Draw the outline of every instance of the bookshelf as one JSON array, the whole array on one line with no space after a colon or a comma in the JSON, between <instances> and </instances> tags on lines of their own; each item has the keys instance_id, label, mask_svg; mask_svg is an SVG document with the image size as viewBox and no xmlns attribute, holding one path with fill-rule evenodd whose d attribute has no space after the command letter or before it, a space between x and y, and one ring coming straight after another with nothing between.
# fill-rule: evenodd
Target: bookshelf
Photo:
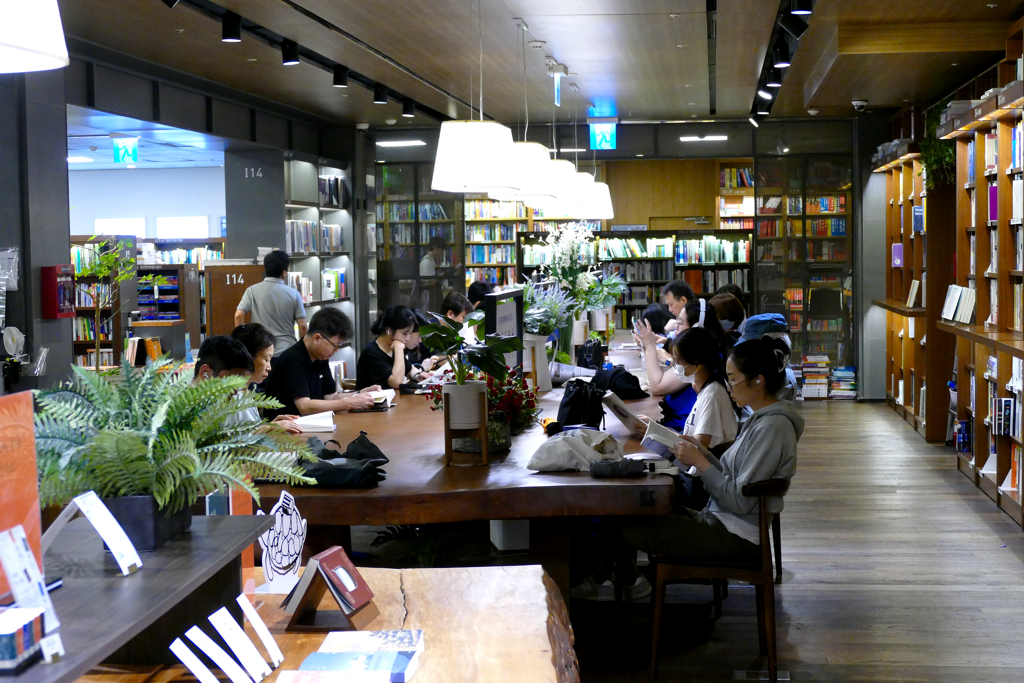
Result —
<instances>
[{"instance_id":1,"label":"bookshelf","mask_svg":"<svg viewBox=\"0 0 1024 683\"><path fill-rule=\"evenodd\" d=\"M463 292L462 277L428 278L420 275L420 262L427 254L427 245L431 237L441 234L449 245L436 265L438 269L451 268L461 262L464 249L463 195L431 191L433 163L378 163L375 176L376 228L379 309L399 304L437 310L446 291L457 288Z\"/></svg>"},{"instance_id":2,"label":"bookshelf","mask_svg":"<svg viewBox=\"0 0 1024 683\"><path fill-rule=\"evenodd\" d=\"M1024 352L1022 281L1021 221L1024 214L1021 166L1021 118L1024 105L1024 83L1019 79L1023 20L1008 29L1006 59L978 77L967 92L957 94L956 100L973 99L964 111L949 116L936 132L937 138L954 141L956 152L955 212L957 264L956 285L976 290L974 317L960 316L965 322L939 321L938 328L956 343L957 408L957 467L1018 524L1024 523L1021 505L1021 419ZM999 90L982 95L981 83L997 86Z\"/></svg>"},{"instance_id":3,"label":"bookshelf","mask_svg":"<svg viewBox=\"0 0 1024 683\"><path fill-rule=\"evenodd\" d=\"M910 142L892 149L873 172L886 176L886 253L890 260L886 273L886 298L872 302L886 311L886 402L930 443L946 441L950 401L945 385L953 364L954 340L936 328L948 286L953 283L952 268L956 246L955 193L953 185L939 183L927 191L918 147ZM901 261L898 265L894 260L894 248ZM908 299L912 290L916 290L912 302Z\"/></svg>"},{"instance_id":4,"label":"bookshelf","mask_svg":"<svg viewBox=\"0 0 1024 683\"><path fill-rule=\"evenodd\" d=\"M209 238L189 238L175 239L145 238L137 241L137 255L139 263L150 264L168 264L195 263L202 272L205 262L224 259L225 237L213 237Z\"/></svg>"},{"instance_id":5,"label":"bookshelf","mask_svg":"<svg viewBox=\"0 0 1024 683\"><path fill-rule=\"evenodd\" d=\"M832 369L852 367L853 347L852 273L853 261L851 198L852 165L849 156L784 156L754 159L754 256L759 312L783 314L789 322L794 357L827 355ZM829 396L803 396L807 400Z\"/></svg>"},{"instance_id":6,"label":"bookshelf","mask_svg":"<svg viewBox=\"0 0 1024 683\"><path fill-rule=\"evenodd\" d=\"M464 203L465 231L464 238L465 247L466 287L475 281L482 281L505 285L514 285L518 281L516 265L516 234L528 231L533 223L528 215L529 210L520 202L506 201L493 201L481 196L466 196Z\"/></svg>"},{"instance_id":7,"label":"bookshelf","mask_svg":"<svg viewBox=\"0 0 1024 683\"><path fill-rule=\"evenodd\" d=\"M713 228L718 229L739 229L750 230L754 229L755 207L754 172L752 158L716 162L719 181L718 184L717 209L714 218Z\"/></svg>"},{"instance_id":8,"label":"bookshelf","mask_svg":"<svg viewBox=\"0 0 1024 683\"><path fill-rule=\"evenodd\" d=\"M132 278L115 287L112 306L102 307L101 318L100 367L119 366L123 352L127 317L130 312L136 286L136 278ZM90 362L90 355L95 355L95 303L76 288L76 305L72 331L73 363L78 366L96 368L95 361ZM135 254L135 236L101 236L95 237L72 235L70 259L75 271L77 284L85 284L97 288L110 288L112 278L85 278L78 275L83 256L83 246L89 242L104 241L111 245L121 241L128 242L128 253Z\"/></svg>"},{"instance_id":9,"label":"bookshelf","mask_svg":"<svg viewBox=\"0 0 1024 683\"><path fill-rule=\"evenodd\" d=\"M186 339L188 334L188 345L194 352L198 350L202 339L200 324L200 294L201 288L198 263L180 264L138 265L138 273L140 277L149 275L162 276L168 284L158 285L137 283L138 310L141 318L131 326L135 337L160 337L162 350L172 358L180 360L185 359Z\"/></svg>"}]
</instances>

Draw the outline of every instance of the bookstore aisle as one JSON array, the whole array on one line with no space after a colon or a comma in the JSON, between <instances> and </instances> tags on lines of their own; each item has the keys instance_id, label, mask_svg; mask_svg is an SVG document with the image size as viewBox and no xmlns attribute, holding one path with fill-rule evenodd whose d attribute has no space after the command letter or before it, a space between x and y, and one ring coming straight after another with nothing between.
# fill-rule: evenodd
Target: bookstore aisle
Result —
<instances>
[{"instance_id":1,"label":"bookstore aisle","mask_svg":"<svg viewBox=\"0 0 1024 683\"><path fill-rule=\"evenodd\" d=\"M928 681L936 683L1020 680L1020 652L1024 651L1024 600L1024 536L1010 517L994 508L984 494L956 471L951 448L927 443L884 403L804 403L801 409L808 425L799 445L799 468L781 515L784 580L776 587L780 670L788 670L793 681ZM721 618L712 626L707 619L708 586L670 586L664 631L673 634L673 646L662 648L659 681L727 681L723 671L746 671L758 653L753 589L731 585ZM583 683L639 683L647 679L650 604L625 604L621 610L608 609L608 603L577 604L573 603L573 622ZM616 648L607 648L609 639L619 642Z\"/></svg>"}]
</instances>

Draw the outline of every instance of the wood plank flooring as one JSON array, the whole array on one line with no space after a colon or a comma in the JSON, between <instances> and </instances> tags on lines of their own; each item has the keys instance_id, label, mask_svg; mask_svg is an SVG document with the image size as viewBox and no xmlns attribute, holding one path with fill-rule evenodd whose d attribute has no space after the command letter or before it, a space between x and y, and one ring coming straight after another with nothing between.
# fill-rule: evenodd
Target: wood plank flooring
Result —
<instances>
[{"instance_id":1,"label":"wood plank flooring","mask_svg":"<svg viewBox=\"0 0 1024 683\"><path fill-rule=\"evenodd\" d=\"M807 426L799 448L798 469L782 515L784 580L777 588L780 670L788 670L793 681L1020 681L1024 673L1024 532L957 470L952 449L928 444L884 404L802 403ZM731 587L722 618L712 625L706 618L710 588L683 586L670 597L686 603L669 606L659 681L719 681L732 679L733 671L749 669L758 652L752 588ZM575 602L572 615L584 683L645 682L650 604L613 605Z\"/></svg>"}]
</instances>

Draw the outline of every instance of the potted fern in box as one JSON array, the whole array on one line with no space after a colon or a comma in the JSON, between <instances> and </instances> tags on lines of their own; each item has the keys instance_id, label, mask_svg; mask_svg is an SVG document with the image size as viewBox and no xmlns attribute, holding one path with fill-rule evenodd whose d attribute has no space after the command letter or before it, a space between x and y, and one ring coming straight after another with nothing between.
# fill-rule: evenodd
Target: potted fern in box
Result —
<instances>
[{"instance_id":1,"label":"potted fern in box","mask_svg":"<svg viewBox=\"0 0 1024 683\"><path fill-rule=\"evenodd\" d=\"M279 407L275 399L243 390L248 380L243 377L213 378L193 384L191 375L164 359L144 369L133 368L125 361L119 374L111 377L75 366L73 379L50 390L34 392L39 405L35 422L41 505L63 505L79 494L93 489L104 501L139 550L153 550L191 525L190 505L202 496L226 486L246 490L258 501L257 479L295 484L316 483L304 476L298 460L316 460L307 448L286 437L283 432L253 433L264 422L236 420L245 409Z\"/></svg>"}]
</instances>

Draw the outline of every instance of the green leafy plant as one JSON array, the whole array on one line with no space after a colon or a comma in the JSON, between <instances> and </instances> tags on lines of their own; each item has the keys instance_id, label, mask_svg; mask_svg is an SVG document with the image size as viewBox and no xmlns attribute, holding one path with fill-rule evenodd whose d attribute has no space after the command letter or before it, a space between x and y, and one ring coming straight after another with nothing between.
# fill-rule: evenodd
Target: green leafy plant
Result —
<instances>
[{"instance_id":1,"label":"green leafy plant","mask_svg":"<svg viewBox=\"0 0 1024 683\"><path fill-rule=\"evenodd\" d=\"M82 247L87 252L83 260L83 266L76 271L75 287L80 291L91 296L94 308L96 370L100 367L101 336L100 332L104 317L108 321L128 303L124 303L116 310L112 309L122 282L130 282L137 272L134 248L130 242L121 239L112 247L110 241L101 237L94 236ZM137 279L140 284L151 286L165 285L169 282L165 276L149 275ZM96 282L86 283L82 279L96 279ZM106 289L97 286L100 284L110 284ZM103 312L108 309L109 313L103 317Z\"/></svg>"},{"instance_id":2,"label":"green leafy plant","mask_svg":"<svg viewBox=\"0 0 1024 683\"><path fill-rule=\"evenodd\" d=\"M556 286L539 288L531 282L527 282L524 288L524 328L527 333L545 336L553 334L555 330L571 318L571 313L576 303L567 292Z\"/></svg>"},{"instance_id":3,"label":"green leafy plant","mask_svg":"<svg viewBox=\"0 0 1024 683\"><path fill-rule=\"evenodd\" d=\"M512 369L504 379L498 379L482 374L470 372L468 379L486 381L488 390L488 419L489 427L508 424L512 435L518 434L535 423L542 410L538 406L537 396L517 369ZM435 384L424 395L432 404L430 409L434 411L443 409L443 385ZM452 371L446 371L445 376L450 376Z\"/></svg>"},{"instance_id":4,"label":"green leafy plant","mask_svg":"<svg viewBox=\"0 0 1024 683\"><path fill-rule=\"evenodd\" d=\"M955 142L937 139L936 132L939 124L941 113L946 107L946 102L942 102L928 110L925 116L925 133L919 144L922 168L926 188L930 190L939 185L955 183L956 169L956 163Z\"/></svg>"},{"instance_id":5,"label":"green leafy plant","mask_svg":"<svg viewBox=\"0 0 1024 683\"><path fill-rule=\"evenodd\" d=\"M504 354L523 349L522 341L517 338L493 334L486 335L483 343L467 343L459 333L464 327L462 323L435 315L436 322L419 328L423 343L433 352L442 354L447 358L455 380L458 385L465 384L474 367L499 380L504 380L509 370L505 364ZM474 320L465 324L475 331L484 320Z\"/></svg>"},{"instance_id":6,"label":"green leafy plant","mask_svg":"<svg viewBox=\"0 0 1024 683\"><path fill-rule=\"evenodd\" d=\"M612 273L599 278L595 278L585 293L584 302L584 310L589 311L602 310L614 305L627 288L627 284L618 274Z\"/></svg>"},{"instance_id":7,"label":"green leafy plant","mask_svg":"<svg viewBox=\"0 0 1024 683\"><path fill-rule=\"evenodd\" d=\"M41 505L64 504L83 492L93 490L102 498L153 494L160 508L174 512L195 502L199 497L226 486L243 489L259 501L255 480L313 484L298 464L299 459L316 461L308 448L293 441L278 430L254 434L264 421L236 420L241 410L280 407L278 401L261 394L241 391L249 379L242 377L213 378L194 383L182 367L163 359L144 369L133 368L124 360L119 377L110 378L88 369L73 367L73 379L50 390L34 392L40 407L35 418L36 445Z\"/></svg>"}]
</instances>

